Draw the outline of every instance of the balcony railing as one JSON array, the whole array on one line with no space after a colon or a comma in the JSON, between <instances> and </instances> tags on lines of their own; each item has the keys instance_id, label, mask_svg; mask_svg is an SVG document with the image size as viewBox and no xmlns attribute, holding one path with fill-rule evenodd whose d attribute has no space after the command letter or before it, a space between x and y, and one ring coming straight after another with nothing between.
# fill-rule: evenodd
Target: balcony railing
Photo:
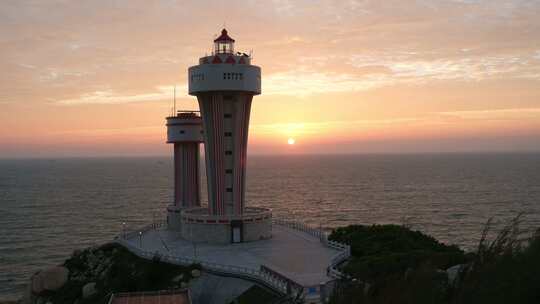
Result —
<instances>
[{"instance_id":1,"label":"balcony railing","mask_svg":"<svg viewBox=\"0 0 540 304\"><path fill-rule=\"evenodd\" d=\"M161 261L177 265L188 266L194 264L198 264L207 271L218 274L225 274L247 279L258 282L282 294L289 295L306 294L308 286L302 286L280 274L272 273L267 266L261 265L261 269L256 269L231 265L203 261L196 259L176 256L154 252L146 251L134 245L127 240L139 236L152 229L159 229L165 225L164 221L159 221L136 230L124 233L115 239L115 242L125 247L139 257L147 259L152 259L157 256ZM342 243L328 240L326 234L320 229L313 228L306 224L289 220L277 219L272 220L273 225L281 225L313 236L319 239L321 243L328 247L340 251L331 259L331 263L327 268L327 275L333 278L341 278L345 276L337 267L351 256L350 246ZM268 209L259 208L263 211L267 211ZM330 284L332 282L327 282L326 285Z\"/></svg>"}]
</instances>

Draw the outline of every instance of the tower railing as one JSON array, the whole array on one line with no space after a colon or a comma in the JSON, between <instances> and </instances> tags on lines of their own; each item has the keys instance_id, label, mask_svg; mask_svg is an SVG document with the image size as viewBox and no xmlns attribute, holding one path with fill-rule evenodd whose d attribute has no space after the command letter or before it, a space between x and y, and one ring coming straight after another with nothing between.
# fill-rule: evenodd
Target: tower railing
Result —
<instances>
[{"instance_id":1,"label":"tower railing","mask_svg":"<svg viewBox=\"0 0 540 304\"><path fill-rule=\"evenodd\" d=\"M245 208L244 213L240 215L218 215L208 214L207 208L201 207L192 208L186 209L182 211L182 219L190 219L195 221L200 220L205 222L210 221L221 221L244 220L242 221L251 220L267 220L272 218L272 213L271 209L256 207L249 207Z\"/></svg>"},{"instance_id":2,"label":"tower railing","mask_svg":"<svg viewBox=\"0 0 540 304\"><path fill-rule=\"evenodd\" d=\"M311 235L317 238L326 246L330 248L340 251L332 258L331 263L327 268L327 274L334 278L341 278L347 276L339 270L338 266L346 260L350 258L351 254L351 249L350 245L349 245L335 241L328 240L328 235L321 229L317 229L308 225L304 223L290 220L278 219L273 219L273 224L275 224L283 226L303 232Z\"/></svg>"},{"instance_id":3,"label":"tower railing","mask_svg":"<svg viewBox=\"0 0 540 304\"><path fill-rule=\"evenodd\" d=\"M303 286L272 270L267 266L261 265L260 269L251 268L204 261L194 258L189 258L155 252L147 251L135 245L128 240L151 230L161 228L167 224L163 221L156 221L156 222L128 232L116 237L114 241L119 244L127 248L129 251L142 258L151 259L158 257L161 261L177 265L186 266L197 264L201 266L205 271L216 274L227 275L247 279L261 284L275 291L285 295L291 295L306 294L307 290L315 287ZM319 239L321 243L330 248L340 251L332 257L330 265L327 268L327 275L335 279L348 277L339 270L338 266L351 256L351 249L349 245L334 241L328 240L328 236L324 231L312 227L304 223L290 220L278 219L272 219L273 224L287 227L310 235ZM328 281L326 285L330 286L332 282Z\"/></svg>"}]
</instances>

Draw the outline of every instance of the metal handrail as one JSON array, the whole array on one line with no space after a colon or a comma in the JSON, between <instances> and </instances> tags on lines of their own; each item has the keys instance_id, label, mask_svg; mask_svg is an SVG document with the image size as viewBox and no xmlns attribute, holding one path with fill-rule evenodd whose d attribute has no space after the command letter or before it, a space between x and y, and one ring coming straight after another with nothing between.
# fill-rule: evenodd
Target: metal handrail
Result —
<instances>
[{"instance_id":1,"label":"metal handrail","mask_svg":"<svg viewBox=\"0 0 540 304\"><path fill-rule=\"evenodd\" d=\"M246 208L248 212L240 215L216 215L205 213L204 212L208 209L200 207L193 208L182 210L182 217L185 217L193 219L208 220L239 220L254 219L260 217L265 217L272 218L272 210L267 208L256 207L252 207Z\"/></svg>"},{"instance_id":2,"label":"metal handrail","mask_svg":"<svg viewBox=\"0 0 540 304\"><path fill-rule=\"evenodd\" d=\"M146 259L151 259L158 255L164 261L173 264L187 266L194 264L198 264L208 271L243 277L249 279L257 281L283 294L287 294L292 281L288 279L273 275L260 269L256 269L212 262L206 262L191 258L180 257L162 253L146 251L128 242L127 239L150 230L159 228L165 225L165 221L160 221L126 233L115 238L115 242L125 247L136 255ZM340 278L346 276L336 268L336 267L351 256L351 249L349 245L334 241L327 240L327 235L321 230L313 228L303 223L288 220L276 219L272 219L272 223L288 227L311 235L318 238L326 246L340 251L331 259L331 263L327 268L327 274L334 278ZM298 292L305 292L304 287Z\"/></svg>"},{"instance_id":3,"label":"metal handrail","mask_svg":"<svg viewBox=\"0 0 540 304\"><path fill-rule=\"evenodd\" d=\"M237 275L259 281L281 293L285 294L287 291L287 280L274 276L269 275L259 270L250 268L209 262L200 261L196 259L166 255L155 252L146 251L138 247L133 245L123 238L116 238L115 242L125 247L133 253L141 258L150 259L154 258L155 256L159 256L160 260L169 263L178 265L187 266L194 264L198 264L205 269L216 272L225 273L231 275Z\"/></svg>"},{"instance_id":4,"label":"metal handrail","mask_svg":"<svg viewBox=\"0 0 540 304\"><path fill-rule=\"evenodd\" d=\"M319 229L314 228L304 223L290 220L277 219L273 219L273 224L276 224L288 227L289 228L301 231L309 234L317 238L321 239L325 236L323 232Z\"/></svg>"},{"instance_id":5,"label":"metal handrail","mask_svg":"<svg viewBox=\"0 0 540 304\"><path fill-rule=\"evenodd\" d=\"M273 224L276 224L284 226L307 233L315 237L319 238L322 243L328 247L341 251L333 257L331 261L331 265L327 266L327 274L332 277L337 279L347 276L337 269L337 266L346 260L351 257L351 249L349 245L335 241L328 240L327 236L322 230L311 227L303 223L289 220L277 219L273 219Z\"/></svg>"}]
</instances>

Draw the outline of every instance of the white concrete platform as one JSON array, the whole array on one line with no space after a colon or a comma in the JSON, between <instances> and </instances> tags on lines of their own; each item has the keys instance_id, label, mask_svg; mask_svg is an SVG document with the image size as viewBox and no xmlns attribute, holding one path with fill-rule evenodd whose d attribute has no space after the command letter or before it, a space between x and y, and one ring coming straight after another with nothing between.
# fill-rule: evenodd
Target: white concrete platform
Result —
<instances>
[{"instance_id":1,"label":"white concrete platform","mask_svg":"<svg viewBox=\"0 0 540 304\"><path fill-rule=\"evenodd\" d=\"M162 228L157 230L149 229L140 236L132 233L127 239L130 245L140 248L145 251L156 252L163 254L234 266L258 269L263 265L272 269L303 286L316 286L334 279L327 275L327 267L331 265L332 259L342 252L326 246L316 237L304 232L281 225L272 225L272 239L235 244L218 245L203 243L192 243L181 238L178 232Z\"/></svg>"}]
</instances>

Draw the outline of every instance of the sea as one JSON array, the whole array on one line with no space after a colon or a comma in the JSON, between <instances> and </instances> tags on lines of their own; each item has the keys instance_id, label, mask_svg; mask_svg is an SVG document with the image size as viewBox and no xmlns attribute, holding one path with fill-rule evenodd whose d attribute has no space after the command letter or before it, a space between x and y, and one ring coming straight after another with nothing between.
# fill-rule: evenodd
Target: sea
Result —
<instances>
[{"instance_id":1,"label":"sea","mask_svg":"<svg viewBox=\"0 0 540 304\"><path fill-rule=\"evenodd\" d=\"M270 156L249 156L247 167L247 205L271 207L276 217L301 221L313 226L327 229L353 224L369 225L391 223L405 225L429 234L446 243L458 245L467 250L475 250L486 222L491 218L494 232L522 213L522 229L533 231L540 226L540 154L479 154L302 155ZM172 157L147 157L143 158L85 158L0 160L0 300L17 298L22 295L32 274L41 269L62 263L74 250L110 241L121 232L124 221L130 230L163 219L165 207L171 202L173 193ZM206 202L204 174L202 174L203 201Z\"/></svg>"}]
</instances>

